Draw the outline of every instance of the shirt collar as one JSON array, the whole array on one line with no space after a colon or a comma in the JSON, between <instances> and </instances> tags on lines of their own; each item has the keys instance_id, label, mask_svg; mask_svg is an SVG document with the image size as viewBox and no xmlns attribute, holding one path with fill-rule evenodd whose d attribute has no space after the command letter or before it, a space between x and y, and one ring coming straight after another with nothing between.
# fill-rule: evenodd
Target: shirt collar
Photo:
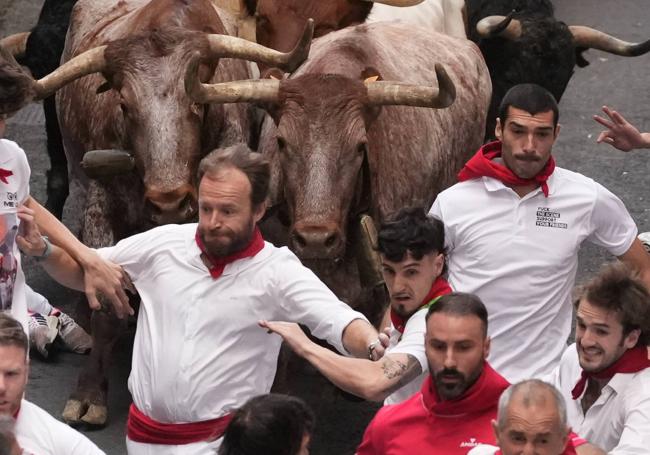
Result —
<instances>
[{"instance_id":1,"label":"shirt collar","mask_svg":"<svg viewBox=\"0 0 650 455\"><path fill-rule=\"evenodd\" d=\"M488 192L494 192L506 189L511 189L499 180L494 178L484 176L481 178L485 187ZM557 167L555 172L550 175L547 182L549 189L549 197L553 195L556 191L557 179ZM530 193L531 196L542 192L541 186Z\"/></svg>"}]
</instances>

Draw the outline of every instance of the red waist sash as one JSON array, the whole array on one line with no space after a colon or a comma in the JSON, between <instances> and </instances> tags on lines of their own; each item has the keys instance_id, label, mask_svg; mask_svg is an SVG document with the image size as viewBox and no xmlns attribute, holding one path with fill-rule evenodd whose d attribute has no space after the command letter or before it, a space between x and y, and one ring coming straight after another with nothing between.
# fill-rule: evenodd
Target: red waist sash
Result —
<instances>
[{"instance_id":1,"label":"red waist sash","mask_svg":"<svg viewBox=\"0 0 650 455\"><path fill-rule=\"evenodd\" d=\"M216 419L205 421L178 424L160 423L143 414L133 403L130 407L127 423L127 435L130 440L136 442L149 444L172 445L181 445L214 440L220 438L224 433L227 426L232 418L232 412Z\"/></svg>"}]
</instances>

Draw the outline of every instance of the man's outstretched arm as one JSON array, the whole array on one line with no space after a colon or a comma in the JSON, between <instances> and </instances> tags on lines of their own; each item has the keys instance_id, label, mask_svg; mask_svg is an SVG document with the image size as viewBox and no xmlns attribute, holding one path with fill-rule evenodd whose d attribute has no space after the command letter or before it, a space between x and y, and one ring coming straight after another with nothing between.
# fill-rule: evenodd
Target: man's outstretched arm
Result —
<instances>
[{"instance_id":1,"label":"man's outstretched arm","mask_svg":"<svg viewBox=\"0 0 650 455\"><path fill-rule=\"evenodd\" d=\"M631 247L622 255L617 258L639 273L640 277L648 289L650 291L650 253L647 252L641 241L637 238L633 242Z\"/></svg>"},{"instance_id":2,"label":"man's outstretched arm","mask_svg":"<svg viewBox=\"0 0 650 455\"><path fill-rule=\"evenodd\" d=\"M261 321L260 325L269 331L279 334L290 347L300 356L308 361L333 383L338 387L348 392L368 400L377 401L382 401L393 392L405 385L422 373L422 368L419 362L414 356L407 354L388 354L376 362L360 358L348 358L333 352L311 341L297 324L284 322L275 322Z\"/></svg>"},{"instance_id":3,"label":"man's outstretched arm","mask_svg":"<svg viewBox=\"0 0 650 455\"><path fill-rule=\"evenodd\" d=\"M89 304L92 309L99 310L101 306L98 299L99 295L106 297L113 306L118 317L123 317L129 314L133 314L125 289L133 290L128 277L119 266L104 260L94 251L82 243L55 217L30 196L25 203L25 207L32 210L31 216L38 226L38 230L49 237L50 241L61 248L83 268L83 287L79 290L86 293Z\"/></svg>"}]
</instances>

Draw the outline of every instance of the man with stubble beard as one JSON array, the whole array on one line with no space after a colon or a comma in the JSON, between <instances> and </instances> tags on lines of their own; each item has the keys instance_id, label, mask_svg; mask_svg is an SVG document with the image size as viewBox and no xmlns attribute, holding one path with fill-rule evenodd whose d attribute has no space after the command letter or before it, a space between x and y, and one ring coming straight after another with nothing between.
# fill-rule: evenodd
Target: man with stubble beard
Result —
<instances>
[{"instance_id":1,"label":"man with stubble beard","mask_svg":"<svg viewBox=\"0 0 650 455\"><path fill-rule=\"evenodd\" d=\"M233 411L252 397L269 392L274 378L281 338L270 339L258 325L259 320L286 320L305 324L316 337L325 339L341 352L361 357L368 357L368 348L379 336L363 316L342 302L286 248L278 248L264 241L256 225L264 214L270 179L269 161L242 145L212 152L201 161L198 178L199 223L162 226L122 240L114 246L98 250L101 256L122 266L130 276L141 298L129 386L133 399L127 426L127 448L130 455L213 455ZM53 247L51 255L42 263L49 274L64 284L76 288L81 286L82 271L74 260L59 248ZM18 239L25 253L36 254L43 249L43 242L27 208L18 212L26 227L24 235ZM383 348L380 344L372 352L380 357Z\"/></svg>"}]
</instances>

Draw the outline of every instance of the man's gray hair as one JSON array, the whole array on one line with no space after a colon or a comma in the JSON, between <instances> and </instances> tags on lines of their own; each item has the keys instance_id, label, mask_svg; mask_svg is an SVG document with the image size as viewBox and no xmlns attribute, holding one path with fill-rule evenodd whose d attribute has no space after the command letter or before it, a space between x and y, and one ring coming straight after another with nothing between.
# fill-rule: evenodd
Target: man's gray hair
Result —
<instances>
[{"instance_id":1,"label":"man's gray hair","mask_svg":"<svg viewBox=\"0 0 650 455\"><path fill-rule=\"evenodd\" d=\"M522 395L524 406L528 406L545 401L545 392L549 392L554 398L560 421L561 428L565 428L568 426L567 417L567 410L565 401L560 392L552 385L537 379L530 379L511 385L507 390L503 392L499 400L498 407L497 421L499 429L505 428L507 420L508 407L514 395L521 393Z\"/></svg>"},{"instance_id":2,"label":"man's gray hair","mask_svg":"<svg viewBox=\"0 0 650 455\"><path fill-rule=\"evenodd\" d=\"M0 415L0 455L11 455L12 451L13 440L15 439L14 430L15 432L15 421L11 416L7 415Z\"/></svg>"}]
</instances>

